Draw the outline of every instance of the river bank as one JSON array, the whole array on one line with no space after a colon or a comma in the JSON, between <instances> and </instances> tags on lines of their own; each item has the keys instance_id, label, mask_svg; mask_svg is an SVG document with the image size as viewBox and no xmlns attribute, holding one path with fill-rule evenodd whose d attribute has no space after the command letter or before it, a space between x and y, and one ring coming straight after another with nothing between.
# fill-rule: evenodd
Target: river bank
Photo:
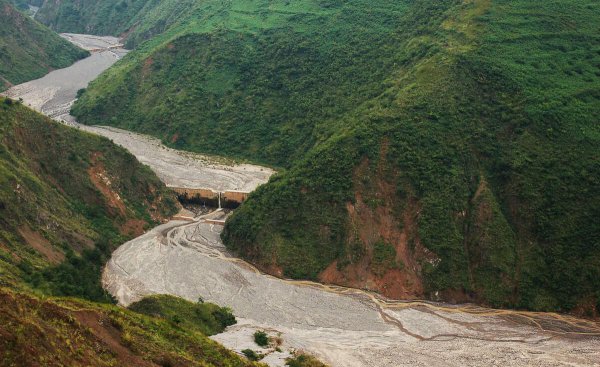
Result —
<instances>
[{"instance_id":1,"label":"river bank","mask_svg":"<svg viewBox=\"0 0 600 367\"><path fill-rule=\"evenodd\" d=\"M253 191L257 186L266 182L275 171L269 168L248 164L240 164L228 159L174 150L166 147L156 138L115 128L99 126L90 126L79 124L69 113L80 89L86 88L90 82L129 52L123 48L118 38L71 34L62 34L63 37L77 45L92 52L91 56L66 68L54 71L39 79L15 86L3 94L14 99L22 98L26 105L48 116L75 128L106 137L131 152L141 162L151 167L167 186L185 188L207 188L217 191L225 191L230 190L248 192Z\"/></svg>"}]
</instances>

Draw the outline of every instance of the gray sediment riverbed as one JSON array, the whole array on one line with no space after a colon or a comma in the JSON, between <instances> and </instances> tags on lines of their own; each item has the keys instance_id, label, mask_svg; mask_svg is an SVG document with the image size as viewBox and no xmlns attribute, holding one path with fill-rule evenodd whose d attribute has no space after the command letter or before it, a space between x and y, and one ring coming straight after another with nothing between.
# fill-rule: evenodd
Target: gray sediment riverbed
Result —
<instances>
[{"instance_id":1,"label":"gray sediment riverbed","mask_svg":"<svg viewBox=\"0 0 600 367\"><path fill-rule=\"evenodd\" d=\"M595 366L600 360L600 341L592 335L600 331L597 324L559 315L487 309L471 305L449 305L424 302L406 302L386 300L367 292L309 282L280 279L261 273L249 264L228 254L219 237L221 227L205 221L219 212L191 221L173 221L156 228L146 234L123 245L114 253L103 274L103 284L124 306L151 294L173 294L195 302L199 298L232 308L240 323L213 338L228 347L238 351L248 348L269 353L267 361L273 366L282 366L289 350L306 350L334 366L521 366ZM282 352L263 350L253 343L252 334L257 330L266 330L273 336L281 336L283 341Z\"/></svg>"}]
</instances>

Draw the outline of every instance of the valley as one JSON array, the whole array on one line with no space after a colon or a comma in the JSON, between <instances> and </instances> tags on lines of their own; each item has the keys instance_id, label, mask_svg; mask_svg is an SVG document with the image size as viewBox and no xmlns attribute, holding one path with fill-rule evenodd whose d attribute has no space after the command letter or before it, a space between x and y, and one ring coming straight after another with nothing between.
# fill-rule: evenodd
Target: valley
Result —
<instances>
[{"instance_id":1,"label":"valley","mask_svg":"<svg viewBox=\"0 0 600 367\"><path fill-rule=\"evenodd\" d=\"M213 223L224 219L225 214L219 210L199 217L184 212L175 220L165 223L122 245L114 252L103 273L103 285L124 307L151 294L172 294L195 302L198 298L232 308L239 323L211 338L238 352L248 348L269 353L263 361L272 366L283 366L291 350L305 350L333 366L478 366L495 364L505 366L595 366L600 358L600 327L598 323L560 314L492 309L471 305L458 305L421 301L394 301L367 291L267 275L227 251L220 238L222 227ZM174 187L251 191L268 180L274 172L271 168L233 162L228 159L179 151L163 146L158 139L111 127L79 125L68 113L79 90L125 54L116 39L72 34L67 39L92 51L92 55L68 68L54 71L43 78L13 87L6 94L15 99L22 98L25 104L76 128L107 137L128 150L141 162L148 165L166 185ZM283 339L282 352L257 348L251 338L255 330L264 330Z\"/></svg>"},{"instance_id":2,"label":"valley","mask_svg":"<svg viewBox=\"0 0 600 367\"><path fill-rule=\"evenodd\" d=\"M111 66L128 52L121 48L118 39L114 37L100 37L84 35L64 35L65 39L86 50L93 51L90 56L66 68L55 70L38 79L14 86L2 94L14 99L22 98L27 106L57 120L69 121L69 111L76 98L78 90L84 88L102 72Z\"/></svg>"},{"instance_id":3,"label":"valley","mask_svg":"<svg viewBox=\"0 0 600 367\"><path fill-rule=\"evenodd\" d=\"M583 0L541 2L532 0L461 0L369 1L313 0L159 1L140 9L144 1L132 1L126 12L117 0L102 2L63 0L41 9L38 17L55 30L75 32L82 25L102 34L123 35L132 52L92 82L71 109L74 116L84 125L105 125L151 135L171 148L244 159L281 168L280 173L250 196L227 220L222 236L226 248L271 274L368 289L396 298L475 303L539 311L570 312L589 317L600 316L600 195L599 162L600 68L600 3Z\"/></svg>"}]
</instances>

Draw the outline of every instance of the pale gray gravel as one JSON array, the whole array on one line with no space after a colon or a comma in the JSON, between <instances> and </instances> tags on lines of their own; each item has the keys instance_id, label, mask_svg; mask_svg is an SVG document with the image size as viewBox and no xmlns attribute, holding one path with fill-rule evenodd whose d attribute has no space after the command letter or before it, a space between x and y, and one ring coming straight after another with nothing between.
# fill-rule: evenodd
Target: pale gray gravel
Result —
<instances>
[{"instance_id":1,"label":"pale gray gravel","mask_svg":"<svg viewBox=\"0 0 600 367\"><path fill-rule=\"evenodd\" d=\"M127 149L143 163L149 166L168 186L184 188L206 188L218 191L253 191L257 186L266 182L275 171L269 168L248 164L239 164L224 159L174 150L166 147L157 139L143 135L111 127L79 125L69 113L78 90L84 88L103 71L120 59L127 51L119 47L119 40L114 37L105 37L71 34L62 34L65 38L85 49L98 50L89 57L66 68L54 71L41 78L11 88L4 94L15 99L22 98L25 104L55 119L82 130L104 136Z\"/></svg>"}]
</instances>

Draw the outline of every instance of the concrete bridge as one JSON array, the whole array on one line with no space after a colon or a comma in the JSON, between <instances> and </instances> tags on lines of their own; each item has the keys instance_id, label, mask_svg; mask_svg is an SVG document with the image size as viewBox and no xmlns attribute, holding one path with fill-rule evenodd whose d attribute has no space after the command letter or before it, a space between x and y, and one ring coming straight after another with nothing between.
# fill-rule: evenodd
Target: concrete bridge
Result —
<instances>
[{"instance_id":1,"label":"concrete bridge","mask_svg":"<svg viewBox=\"0 0 600 367\"><path fill-rule=\"evenodd\" d=\"M229 190L222 192L207 188L185 188L168 186L178 195L179 200L198 203L216 207L235 208L242 204L248 197L249 192Z\"/></svg>"}]
</instances>

